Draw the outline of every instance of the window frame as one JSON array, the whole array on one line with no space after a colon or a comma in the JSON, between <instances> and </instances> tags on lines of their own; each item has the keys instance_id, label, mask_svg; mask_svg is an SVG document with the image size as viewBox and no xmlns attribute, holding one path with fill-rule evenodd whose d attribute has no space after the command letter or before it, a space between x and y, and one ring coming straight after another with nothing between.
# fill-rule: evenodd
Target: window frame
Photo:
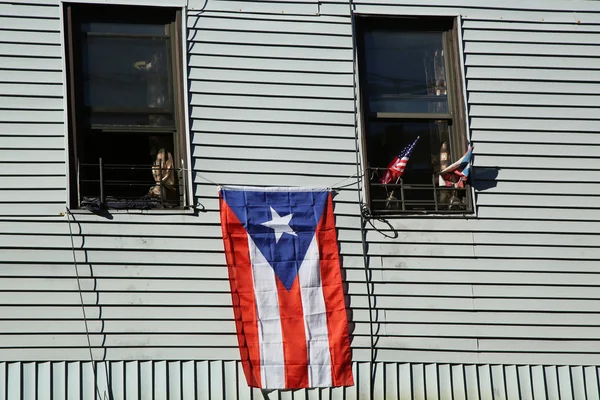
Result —
<instances>
[{"instance_id":1,"label":"window frame","mask_svg":"<svg viewBox=\"0 0 600 400\"><path fill-rule=\"evenodd\" d=\"M65 93L67 121L68 161L68 183L69 187L67 202L72 209L82 208L79 156L82 141L78 139L84 130L89 129L110 132L124 132L171 133L173 137L173 146L175 170L179 172L179 205L171 208L173 210L189 208L191 204L188 148L190 143L187 133L185 91L185 78L183 42L183 8L151 5L117 4L95 3L84 3L77 1L63 1L62 6L64 51L65 61ZM168 27L168 32L164 36L169 38L168 71L170 82L168 90L171 95L173 122L172 126L126 126L114 124L99 125L86 121L86 108L84 104L83 77L83 66L77 51L82 51L82 35L77 33L78 24L91 20L106 22L132 23L139 22L158 22ZM120 112L115 109L114 114L128 115L133 109ZM157 107L155 114L164 113L167 109ZM125 34L121 36L135 36L135 34ZM172 18L164 17L167 12Z\"/></svg>"},{"instance_id":2,"label":"window frame","mask_svg":"<svg viewBox=\"0 0 600 400\"><path fill-rule=\"evenodd\" d=\"M354 28L356 48L356 63L358 78L358 105L360 112L359 126L361 134L360 144L362 151L361 157L363 178L363 191L367 213L372 216L385 218L412 215L432 215L457 216L472 215L475 211L472 185L465 185L465 207L461 210L439 210L436 204L436 210L396 210L386 212L376 209L372 206L370 171L368 160L367 126L370 121L393 122L422 122L447 121L450 130L452 162L461 157L468 148L468 136L467 117L464 87L464 69L461 60L459 17L444 15L389 15L355 14L354 19ZM393 30L398 32L433 31L442 33L447 86L448 113L419 113L373 112L369 110L366 80L365 41L365 33L374 28L381 28ZM437 192L437 187L434 183L430 190Z\"/></svg>"}]
</instances>

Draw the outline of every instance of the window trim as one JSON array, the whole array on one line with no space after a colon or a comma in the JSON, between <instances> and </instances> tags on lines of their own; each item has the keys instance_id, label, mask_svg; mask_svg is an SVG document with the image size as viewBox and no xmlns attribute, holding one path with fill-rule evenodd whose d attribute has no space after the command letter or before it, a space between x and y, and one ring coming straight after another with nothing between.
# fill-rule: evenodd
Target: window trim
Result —
<instances>
[{"instance_id":1,"label":"window trim","mask_svg":"<svg viewBox=\"0 0 600 400\"><path fill-rule=\"evenodd\" d=\"M132 9L136 8L155 9L158 14L161 8L170 8L174 13L174 18L168 35L171 39L170 64L172 79L172 84L169 90L173 90L173 111L174 127L158 128L164 132L171 130L175 136L174 144L181 183L181 205L169 210L173 212L194 208L192 163L191 165L191 150L190 123L188 119L189 107L186 100L188 96L188 72L183 61L188 58L185 37L187 28L185 14L186 6L185 1L165 0L111 0L107 1L99 0L60 0L61 44L64 63L63 70L65 125L65 137L67 181L66 204L74 210L83 210L80 205L80 180L77 159L77 134L83 119L78 117L77 105L83 92L74 87L82 72L78 67L74 51L80 45L79 38L73 35L73 8L100 7L114 6ZM164 209L142 210L146 213L165 213ZM107 131L118 129L116 126L103 128ZM152 132L152 127L141 128Z\"/></svg>"},{"instance_id":2,"label":"window trim","mask_svg":"<svg viewBox=\"0 0 600 400\"><path fill-rule=\"evenodd\" d=\"M455 157L460 157L466 150L470 141L470 128L468 122L468 106L466 98L466 79L462 45L461 18L459 14L452 15L448 14L376 14L353 12L353 31L355 39L355 68L357 75L356 82L357 90L355 98L358 116L357 121L358 126L360 159L363 182L361 189L364 206L363 212L367 217L386 218L399 218L417 215L424 217L463 217L476 216L475 192L470 184L466 185L466 209L458 212L407 210L397 210L391 213L381 213L373 210L370 192L370 185L367 154L367 121L374 117L380 121L391 120L418 121L433 120L446 120L452 123L453 129L457 130L451 137L459 139L460 145L453 149ZM405 30L410 31L419 30L426 31L428 26L444 32L443 38L444 48L451 49L445 57L446 74L448 83L448 107L451 112L447 114L427 113L399 113L385 112L369 113L366 101L366 88L362 86L360 76L365 70L365 61L361 56L364 52L364 36L365 28L376 23L380 26L386 26L398 29L394 24L400 21L410 24Z\"/></svg>"}]
</instances>

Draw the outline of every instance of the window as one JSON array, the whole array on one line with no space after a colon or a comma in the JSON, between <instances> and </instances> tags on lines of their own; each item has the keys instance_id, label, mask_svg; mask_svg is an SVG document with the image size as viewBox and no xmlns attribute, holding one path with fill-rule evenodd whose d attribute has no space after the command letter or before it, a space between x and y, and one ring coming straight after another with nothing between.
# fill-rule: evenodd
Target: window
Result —
<instances>
[{"instance_id":1,"label":"window","mask_svg":"<svg viewBox=\"0 0 600 400\"><path fill-rule=\"evenodd\" d=\"M70 4L65 6L68 89L70 124L71 206L84 207L135 208L170 208L185 206L185 143L182 103L182 61L180 47L180 10L159 8Z\"/></svg>"},{"instance_id":2,"label":"window","mask_svg":"<svg viewBox=\"0 0 600 400\"><path fill-rule=\"evenodd\" d=\"M467 149L463 102L455 20L440 18L393 18L359 17L357 21L358 58L363 120L363 136L364 160L368 174L367 188L370 209L373 214L424 213L464 213L471 210L470 189L439 184L439 171L461 157ZM419 137L414 147L403 175L384 185L382 179L389 164L404 148L414 142Z\"/></svg>"}]
</instances>

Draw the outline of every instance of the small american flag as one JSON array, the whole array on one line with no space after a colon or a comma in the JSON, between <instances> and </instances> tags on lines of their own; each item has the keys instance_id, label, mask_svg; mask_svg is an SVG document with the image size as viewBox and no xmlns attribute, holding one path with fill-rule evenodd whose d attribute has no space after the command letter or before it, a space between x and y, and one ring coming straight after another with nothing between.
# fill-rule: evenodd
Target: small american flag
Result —
<instances>
[{"instance_id":1,"label":"small american flag","mask_svg":"<svg viewBox=\"0 0 600 400\"><path fill-rule=\"evenodd\" d=\"M407 164L412 151L420 137L417 137L412 143L408 145L390 162L384 175L381 180L381 184L388 184L393 180L397 179L402 176Z\"/></svg>"}]
</instances>

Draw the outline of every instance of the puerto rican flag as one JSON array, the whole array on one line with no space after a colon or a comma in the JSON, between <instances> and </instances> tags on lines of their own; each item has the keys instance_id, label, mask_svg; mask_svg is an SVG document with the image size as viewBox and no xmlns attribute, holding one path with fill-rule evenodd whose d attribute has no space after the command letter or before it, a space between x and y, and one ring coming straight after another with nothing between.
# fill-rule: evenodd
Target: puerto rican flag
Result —
<instances>
[{"instance_id":1,"label":"puerto rican flag","mask_svg":"<svg viewBox=\"0 0 600 400\"><path fill-rule=\"evenodd\" d=\"M471 167L471 162L473 150L473 146L469 146L467 152L458 160L441 171L440 171L438 180L439 182L439 186L445 186L449 187L454 186L460 188L464 188L469 178ZM458 178L458 182L455 183L452 174Z\"/></svg>"},{"instance_id":2,"label":"puerto rican flag","mask_svg":"<svg viewBox=\"0 0 600 400\"><path fill-rule=\"evenodd\" d=\"M337 238L334 220L331 191L326 189L283 188L222 187L220 191L221 223L230 282L238 340L244 373L249 386L267 389L290 389L316 387L349 386L353 385L348 327L341 276Z\"/></svg>"}]
</instances>

